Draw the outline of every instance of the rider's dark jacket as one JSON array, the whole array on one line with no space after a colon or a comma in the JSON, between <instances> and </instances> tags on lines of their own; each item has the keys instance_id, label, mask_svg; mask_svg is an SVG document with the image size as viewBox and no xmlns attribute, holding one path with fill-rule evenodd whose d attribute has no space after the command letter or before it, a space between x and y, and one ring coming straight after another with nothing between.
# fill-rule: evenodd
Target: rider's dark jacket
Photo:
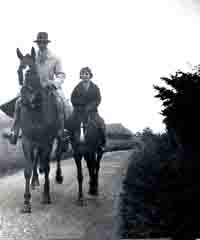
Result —
<instances>
[{"instance_id":1,"label":"rider's dark jacket","mask_svg":"<svg viewBox=\"0 0 200 240\"><path fill-rule=\"evenodd\" d=\"M98 107L101 101L101 95L98 86L91 81L89 86L87 90L84 86L84 82L82 80L74 89L71 95L71 101L73 106L73 110L72 114L66 122L66 128L70 130L73 133L76 129L80 127L80 125L81 121L86 122L87 122L89 116L95 121L99 129L101 129L102 135L102 141L103 145L105 144L106 132L106 126L104 120L99 116L98 111Z\"/></svg>"},{"instance_id":2,"label":"rider's dark jacket","mask_svg":"<svg viewBox=\"0 0 200 240\"><path fill-rule=\"evenodd\" d=\"M86 110L92 111L93 112L97 112L98 105L100 104L101 100L101 96L100 91L97 85L90 81L90 85L89 85L88 89L85 89L83 81L81 81L75 88L72 93L71 97L71 101L75 112L83 112Z\"/></svg>"},{"instance_id":3,"label":"rider's dark jacket","mask_svg":"<svg viewBox=\"0 0 200 240\"><path fill-rule=\"evenodd\" d=\"M71 115L66 122L66 128L67 128L72 131L80 127L80 126L81 121L86 122L87 122L89 112L93 114L89 116L95 118L95 121L98 122L100 128L104 128L104 122L101 118L98 113L98 107L101 101L101 95L98 86L91 81L89 86L87 90L84 86L84 82L82 80L74 89L71 95L71 102L73 106L73 111Z\"/></svg>"}]
</instances>

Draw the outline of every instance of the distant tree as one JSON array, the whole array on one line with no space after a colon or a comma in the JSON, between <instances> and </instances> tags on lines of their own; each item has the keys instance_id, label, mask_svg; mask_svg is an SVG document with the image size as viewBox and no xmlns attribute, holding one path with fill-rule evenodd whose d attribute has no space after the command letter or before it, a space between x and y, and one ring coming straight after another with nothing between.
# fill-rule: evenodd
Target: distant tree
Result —
<instances>
[{"instance_id":1,"label":"distant tree","mask_svg":"<svg viewBox=\"0 0 200 240\"><path fill-rule=\"evenodd\" d=\"M148 135L154 135L153 130L149 127L145 127L143 130L143 132L144 136L145 134Z\"/></svg>"}]
</instances>

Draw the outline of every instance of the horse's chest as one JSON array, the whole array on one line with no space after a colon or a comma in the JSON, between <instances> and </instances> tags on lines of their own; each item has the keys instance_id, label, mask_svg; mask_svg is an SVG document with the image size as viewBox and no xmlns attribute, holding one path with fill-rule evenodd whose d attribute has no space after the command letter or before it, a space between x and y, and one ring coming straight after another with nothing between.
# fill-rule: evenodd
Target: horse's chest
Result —
<instances>
[{"instance_id":1,"label":"horse's chest","mask_svg":"<svg viewBox=\"0 0 200 240\"><path fill-rule=\"evenodd\" d=\"M43 115L41 111L39 110L41 109L33 110L24 109L23 111L22 109L22 113L21 116L23 123L24 121L27 122L34 124L37 124L42 123L43 119L42 120L42 115Z\"/></svg>"},{"instance_id":2,"label":"horse's chest","mask_svg":"<svg viewBox=\"0 0 200 240\"><path fill-rule=\"evenodd\" d=\"M30 111L24 110L23 112L22 110L21 118L22 130L30 132L37 134L41 133L45 130L46 126L46 123L45 125L43 115L39 110L37 111Z\"/></svg>"}]
</instances>

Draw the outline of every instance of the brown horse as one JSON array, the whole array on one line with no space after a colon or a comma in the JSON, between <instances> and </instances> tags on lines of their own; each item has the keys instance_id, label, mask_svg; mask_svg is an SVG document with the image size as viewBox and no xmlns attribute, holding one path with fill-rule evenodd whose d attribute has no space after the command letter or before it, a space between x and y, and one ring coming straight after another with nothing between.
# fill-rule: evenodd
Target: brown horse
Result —
<instances>
[{"instance_id":1,"label":"brown horse","mask_svg":"<svg viewBox=\"0 0 200 240\"><path fill-rule=\"evenodd\" d=\"M82 186L83 182L82 163L81 161L83 157L86 162L89 174L90 179L89 184L89 194L96 196L98 195L98 183L100 164L103 154L103 150L101 142L101 129L97 125L91 113L88 117L87 122L81 122L80 127L75 130L72 136L71 143L73 151L73 155L77 168L78 190L78 204L82 206L85 202L84 199Z\"/></svg>"},{"instance_id":2,"label":"brown horse","mask_svg":"<svg viewBox=\"0 0 200 240\"><path fill-rule=\"evenodd\" d=\"M64 118L62 114L64 114L62 101L55 97L55 93L52 89L42 88L36 68L36 54L34 48L32 48L31 53L24 56L17 48L17 55L20 60L20 66L19 68L28 66L29 68L25 75L25 80L22 84L20 106L21 104L20 115L20 125L22 132L22 145L24 154L26 161L25 170L24 168L25 183L24 206L22 211L25 213L31 212L31 206L30 201L31 197L30 186L30 180L33 171L32 185L38 185L37 172L37 161L40 160L40 171L45 174L45 179L42 203L46 204L51 203L50 194L49 172L50 170L50 156L54 140L58 135L59 130L64 126ZM62 181L61 171L59 159L58 162L57 178L61 177L58 181Z\"/></svg>"}]
</instances>

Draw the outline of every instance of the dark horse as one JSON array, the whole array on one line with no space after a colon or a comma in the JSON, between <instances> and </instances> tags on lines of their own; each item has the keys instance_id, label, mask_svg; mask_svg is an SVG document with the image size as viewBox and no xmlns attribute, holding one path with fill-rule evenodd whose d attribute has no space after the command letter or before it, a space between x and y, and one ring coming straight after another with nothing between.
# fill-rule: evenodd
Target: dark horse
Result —
<instances>
[{"instance_id":1,"label":"dark horse","mask_svg":"<svg viewBox=\"0 0 200 240\"><path fill-rule=\"evenodd\" d=\"M84 203L83 191L82 186L83 181L82 164L81 160L84 158L86 162L89 174L90 179L89 184L89 194L96 196L98 195L98 178L100 166L100 162L102 158L103 154L103 149L101 143L101 131L93 117L91 117L93 113L88 116L87 122L80 122L80 128L75 130L72 138L71 143L73 151L73 155L77 168L78 190L78 204L82 206Z\"/></svg>"},{"instance_id":2,"label":"dark horse","mask_svg":"<svg viewBox=\"0 0 200 240\"><path fill-rule=\"evenodd\" d=\"M55 93L52 89L42 88L38 74L36 70L36 54L34 48L32 48L31 53L23 56L19 49L17 49L17 55L20 60L20 66L29 67L29 69L26 73L24 81L21 90L21 98L20 105L21 103L20 116L20 125L22 132L22 145L26 163L24 171L25 181L24 206L22 211L26 213L31 211L31 206L30 201L31 197L30 186L30 180L33 171L32 185L38 185L37 170L37 161L40 160L40 169L43 174L44 172L45 178L43 196L42 202L45 204L51 203L50 194L49 172L50 170L50 156L54 140L58 137L58 131L64 127L64 117L63 104L59 99L55 97ZM59 154L62 152L58 149L57 154L58 159L57 180L61 182L62 179Z\"/></svg>"}]
</instances>

